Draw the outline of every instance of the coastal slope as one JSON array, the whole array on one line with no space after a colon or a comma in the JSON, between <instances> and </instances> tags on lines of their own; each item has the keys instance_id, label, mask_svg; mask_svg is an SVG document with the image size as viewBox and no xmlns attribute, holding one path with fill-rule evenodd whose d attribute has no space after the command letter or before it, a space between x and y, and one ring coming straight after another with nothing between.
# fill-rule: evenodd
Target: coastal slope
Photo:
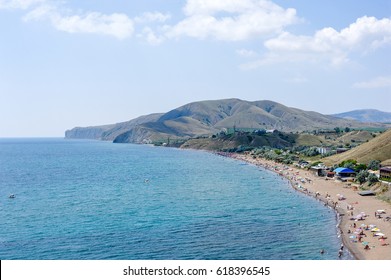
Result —
<instances>
[{"instance_id":1,"label":"coastal slope","mask_svg":"<svg viewBox=\"0 0 391 280\"><path fill-rule=\"evenodd\" d=\"M380 160L383 165L391 164L391 128L378 136L365 143L362 144L350 150L343 153L334 155L323 159L323 162L328 165L331 165L339 163L345 160L353 159L361 163L368 164L372 160Z\"/></svg>"}]
</instances>

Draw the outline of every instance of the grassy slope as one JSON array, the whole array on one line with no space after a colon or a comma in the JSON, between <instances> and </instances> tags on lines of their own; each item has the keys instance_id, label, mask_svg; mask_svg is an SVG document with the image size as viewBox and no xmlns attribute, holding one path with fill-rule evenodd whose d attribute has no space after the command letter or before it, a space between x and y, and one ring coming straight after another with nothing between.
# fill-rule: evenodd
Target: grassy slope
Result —
<instances>
[{"instance_id":1,"label":"grassy slope","mask_svg":"<svg viewBox=\"0 0 391 280\"><path fill-rule=\"evenodd\" d=\"M354 159L361 163L368 164L372 160L380 160L384 164L391 163L391 128L377 137L355 148L344 153L331 156L323 159L326 164L331 165L336 164L349 159Z\"/></svg>"}]
</instances>

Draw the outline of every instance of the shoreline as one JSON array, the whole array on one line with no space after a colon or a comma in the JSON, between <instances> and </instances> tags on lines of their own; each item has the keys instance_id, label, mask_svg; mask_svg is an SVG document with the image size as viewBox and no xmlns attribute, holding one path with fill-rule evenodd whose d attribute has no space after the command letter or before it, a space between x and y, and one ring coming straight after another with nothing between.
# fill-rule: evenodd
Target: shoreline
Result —
<instances>
[{"instance_id":1,"label":"shoreline","mask_svg":"<svg viewBox=\"0 0 391 280\"><path fill-rule=\"evenodd\" d=\"M306 195L316 199L326 207L333 209L336 215L338 231L338 236L344 246L343 254L349 253L354 260L391 260L391 247L389 238L381 241L378 236L372 236L376 233L360 225L376 225L386 237L391 237L391 221L384 220L384 216L390 216L391 210L391 206L385 202L369 196L361 196L346 183L340 182L333 179L322 177L318 177L306 170L280 163L276 163L262 158L254 158L250 155L230 153L215 153L218 155L240 160L256 166L261 167L285 178L290 184L292 188ZM381 209L387 214L382 214L382 218L375 217L374 212ZM361 213L365 213L362 220L353 219ZM364 235L356 235L358 229ZM363 249L366 247L361 243L368 244L369 249ZM351 238L355 235L358 238Z\"/></svg>"}]
</instances>

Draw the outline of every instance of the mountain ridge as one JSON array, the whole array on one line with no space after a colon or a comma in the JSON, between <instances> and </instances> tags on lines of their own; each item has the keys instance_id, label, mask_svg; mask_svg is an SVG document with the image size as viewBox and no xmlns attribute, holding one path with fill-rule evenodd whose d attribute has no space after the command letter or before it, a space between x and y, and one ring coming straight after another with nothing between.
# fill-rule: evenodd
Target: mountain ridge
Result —
<instances>
[{"instance_id":1,"label":"mountain ridge","mask_svg":"<svg viewBox=\"0 0 391 280\"><path fill-rule=\"evenodd\" d=\"M374 109L358 109L360 110L356 110L335 114L331 115L333 116L347 119L354 120L364 122L368 122L387 123L391 123L391 114L390 112L386 112Z\"/></svg>"},{"instance_id":2,"label":"mountain ridge","mask_svg":"<svg viewBox=\"0 0 391 280\"><path fill-rule=\"evenodd\" d=\"M350 128L366 126L375 127L384 127L380 124L365 124L352 120L348 120L311 111L306 111L281 104L270 100L248 101L235 98L230 99L199 101L186 104L164 113L145 115L129 121L110 125L81 128L79 127L66 131L65 138L86 138L112 141L118 143L149 143L171 139L189 138L210 135L232 128L249 129L275 129L287 132L308 131L323 129L333 129L337 127Z\"/></svg>"}]
</instances>

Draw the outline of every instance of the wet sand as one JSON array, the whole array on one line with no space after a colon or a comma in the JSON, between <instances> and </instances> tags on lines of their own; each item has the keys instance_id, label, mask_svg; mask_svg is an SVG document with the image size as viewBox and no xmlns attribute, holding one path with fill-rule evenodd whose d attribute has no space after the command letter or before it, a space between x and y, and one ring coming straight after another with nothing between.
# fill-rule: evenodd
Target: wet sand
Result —
<instances>
[{"instance_id":1,"label":"wet sand","mask_svg":"<svg viewBox=\"0 0 391 280\"><path fill-rule=\"evenodd\" d=\"M248 162L272 171L289 180L292 186L297 190L314 197L326 206L331 207L337 212L340 219L339 229L345 248L344 254L347 248L356 259L363 260L391 260L391 239L391 220L387 221L385 217L391 217L391 205L372 196L361 196L350 184L330 178L320 177L309 171L308 170L277 163L260 158L254 159L251 155L229 154L230 157ZM365 229L364 224L368 226L375 225L380 231L374 232L369 229ZM373 234L382 232L387 238L382 241ZM374 214L378 210L384 210L385 212L379 216ZM362 213L366 215L361 220L354 219ZM365 244L368 244L369 249L365 249ZM358 235L360 231L364 235Z\"/></svg>"}]
</instances>

